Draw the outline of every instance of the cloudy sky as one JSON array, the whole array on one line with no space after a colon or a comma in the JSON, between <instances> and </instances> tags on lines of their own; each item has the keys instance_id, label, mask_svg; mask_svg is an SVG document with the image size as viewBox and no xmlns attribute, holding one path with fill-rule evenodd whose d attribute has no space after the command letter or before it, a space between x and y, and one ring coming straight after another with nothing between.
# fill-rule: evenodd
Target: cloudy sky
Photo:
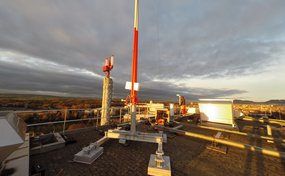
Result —
<instances>
[{"instance_id":1,"label":"cloudy sky","mask_svg":"<svg viewBox=\"0 0 285 176\"><path fill-rule=\"evenodd\" d=\"M139 81L141 88L139 95L141 99L166 100L176 99L176 93L183 95L188 99L209 98L230 98L263 101L271 99L285 99L285 0L279 0L185 0L140 0L139 41ZM104 59L113 54L115 58L115 66L111 74L114 81L114 95L118 98L126 97L129 92L123 89L125 82L131 79L131 71L133 31L133 0L4 0L0 0L0 93L18 93L68 96L101 97Z\"/></svg>"}]
</instances>

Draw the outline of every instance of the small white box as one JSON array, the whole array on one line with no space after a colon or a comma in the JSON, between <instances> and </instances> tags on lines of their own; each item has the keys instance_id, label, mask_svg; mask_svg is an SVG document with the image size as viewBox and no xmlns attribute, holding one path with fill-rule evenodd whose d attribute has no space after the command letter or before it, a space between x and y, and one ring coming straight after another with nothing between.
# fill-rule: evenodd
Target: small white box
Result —
<instances>
[{"instance_id":1,"label":"small white box","mask_svg":"<svg viewBox=\"0 0 285 176\"><path fill-rule=\"evenodd\" d=\"M125 87L125 89L130 90L131 90L132 86L132 82L127 81ZM135 91L139 91L139 86L140 88L139 83L134 83L134 89Z\"/></svg>"}]
</instances>

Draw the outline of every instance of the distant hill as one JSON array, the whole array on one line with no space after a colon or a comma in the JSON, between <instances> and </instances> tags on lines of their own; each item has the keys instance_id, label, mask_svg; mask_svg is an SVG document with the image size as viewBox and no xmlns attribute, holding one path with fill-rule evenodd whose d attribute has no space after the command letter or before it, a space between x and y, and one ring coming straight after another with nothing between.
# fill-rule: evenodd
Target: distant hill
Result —
<instances>
[{"instance_id":1,"label":"distant hill","mask_svg":"<svg viewBox=\"0 0 285 176\"><path fill-rule=\"evenodd\" d=\"M78 100L101 100L101 97L95 97L97 96L92 97L88 97L70 96L60 96L46 95L28 94L10 94L0 93L0 101L1 99L18 100L50 100L54 99L63 100L73 100L71 99ZM122 99L114 98L113 97L113 101L119 101Z\"/></svg>"},{"instance_id":2,"label":"distant hill","mask_svg":"<svg viewBox=\"0 0 285 176\"><path fill-rule=\"evenodd\" d=\"M248 100L234 100L234 104L256 104L256 102Z\"/></svg>"},{"instance_id":3,"label":"distant hill","mask_svg":"<svg viewBox=\"0 0 285 176\"><path fill-rule=\"evenodd\" d=\"M0 93L0 99L8 99L12 100L15 99L20 100L18 99L29 100L48 100L52 99L71 100L71 99L78 100L99 100L102 98L90 97L67 97L59 96L45 95L27 94L10 94ZM281 99L279 100L271 100L263 102L257 102L249 100L234 100L234 104L276 104L285 105L285 100ZM158 102L164 102L162 103L170 102L174 103L177 101L166 100L162 100L160 101L155 101ZM119 101L121 100L117 98L113 98L114 101ZM147 102L150 100L146 100L143 102ZM193 100L190 102L195 102L197 101ZM144 99L141 99L141 103L143 100Z\"/></svg>"},{"instance_id":4,"label":"distant hill","mask_svg":"<svg viewBox=\"0 0 285 176\"><path fill-rule=\"evenodd\" d=\"M285 100L270 100L268 101L264 102L267 104L285 104Z\"/></svg>"},{"instance_id":5,"label":"distant hill","mask_svg":"<svg viewBox=\"0 0 285 176\"><path fill-rule=\"evenodd\" d=\"M52 98L57 99L93 99L89 97L72 97L60 96L50 95L46 95L30 94L1 94L0 92L0 98L13 98L20 99L18 98L27 99L36 99L34 100L41 99L54 99ZM95 99L97 98L92 98Z\"/></svg>"},{"instance_id":6,"label":"distant hill","mask_svg":"<svg viewBox=\"0 0 285 176\"><path fill-rule=\"evenodd\" d=\"M3 98L9 98L24 97L46 97L44 98L49 97L54 98L59 96L44 95L29 94L0 94L0 97Z\"/></svg>"},{"instance_id":7,"label":"distant hill","mask_svg":"<svg viewBox=\"0 0 285 176\"><path fill-rule=\"evenodd\" d=\"M285 105L285 100L271 100L264 102L258 102L247 100L234 100L234 103L237 104L280 104Z\"/></svg>"}]
</instances>

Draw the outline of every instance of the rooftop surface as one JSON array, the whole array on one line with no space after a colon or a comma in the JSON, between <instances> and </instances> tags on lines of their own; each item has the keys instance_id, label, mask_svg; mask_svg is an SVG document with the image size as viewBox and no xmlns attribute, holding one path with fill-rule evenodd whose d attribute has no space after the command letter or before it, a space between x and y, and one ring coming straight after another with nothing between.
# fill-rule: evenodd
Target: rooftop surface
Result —
<instances>
[{"instance_id":1,"label":"rooftop surface","mask_svg":"<svg viewBox=\"0 0 285 176\"><path fill-rule=\"evenodd\" d=\"M30 157L30 164L31 168L35 164L40 164L46 168L47 175L64 175L68 176L79 175L96 175L100 176L128 175L147 175L147 169L149 160L151 154L155 154L157 148L157 144L150 143L129 141L127 146L119 144L117 140L110 140L103 145L104 149L104 154L97 159L93 164L89 165L76 163L72 162L73 156L82 149L82 147L86 146L102 137L102 133L95 128L90 128L71 132L67 135L78 141L73 144L68 145L64 148L46 153L35 155ZM172 133L168 133L168 142L162 146L166 155L170 156L172 175L176 176L189 175L239 175L274 175L279 176L285 174L285 160L279 158L263 155L259 153L252 152L231 147L228 148L228 153L224 154L205 148L210 142L185 136L180 136ZM284 152L285 150L277 144L268 143L266 140L257 139L231 134L230 139L236 141ZM257 122L243 122L238 124L243 132L249 132L262 135L266 135L266 130L262 128L257 128ZM194 132L207 135L213 135L218 132L194 127L184 120L182 130ZM154 132L151 126L140 124L138 130L146 132ZM274 135L284 138L284 131L282 132L275 132Z\"/></svg>"}]
</instances>

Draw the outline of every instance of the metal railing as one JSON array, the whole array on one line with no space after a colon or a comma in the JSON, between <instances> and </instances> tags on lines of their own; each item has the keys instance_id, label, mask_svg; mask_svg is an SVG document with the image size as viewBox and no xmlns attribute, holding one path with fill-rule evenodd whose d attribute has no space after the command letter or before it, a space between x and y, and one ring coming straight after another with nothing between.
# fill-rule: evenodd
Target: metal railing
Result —
<instances>
[{"instance_id":1,"label":"metal railing","mask_svg":"<svg viewBox=\"0 0 285 176\"><path fill-rule=\"evenodd\" d=\"M46 113L48 114L53 112L56 113L62 112L59 116L58 114L53 116L54 117L64 119L62 120L50 121L34 123L27 123L27 131L30 132L38 131L41 132L41 128L40 130L34 130L38 127L49 126L53 126L53 130L52 131L60 131L64 132L68 129L67 125L76 124L80 123L93 122L91 126L96 126L96 127L100 126L100 123L102 108L83 108L79 109L60 109L38 110L30 110L10 111L16 114L18 116L28 116L33 117L34 114L38 116L42 115ZM126 107L112 107L110 108L111 114L109 118L110 118L111 123L115 123L117 124L125 122L123 118L126 114L129 114L129 107L125 106ZM137 115L138 114L148 114L149 112L147 107L138 107ZM75 117L71 114L75 111L79 112L80 113L79 117ZM89 115L89 118L81 118L85 115ZM69 119L71 118L79 118L77 119ZM46 130L50 132L52 132L50 130ZM57 130L54 129L57 128Z\"/></svg>"}]
</instances>

